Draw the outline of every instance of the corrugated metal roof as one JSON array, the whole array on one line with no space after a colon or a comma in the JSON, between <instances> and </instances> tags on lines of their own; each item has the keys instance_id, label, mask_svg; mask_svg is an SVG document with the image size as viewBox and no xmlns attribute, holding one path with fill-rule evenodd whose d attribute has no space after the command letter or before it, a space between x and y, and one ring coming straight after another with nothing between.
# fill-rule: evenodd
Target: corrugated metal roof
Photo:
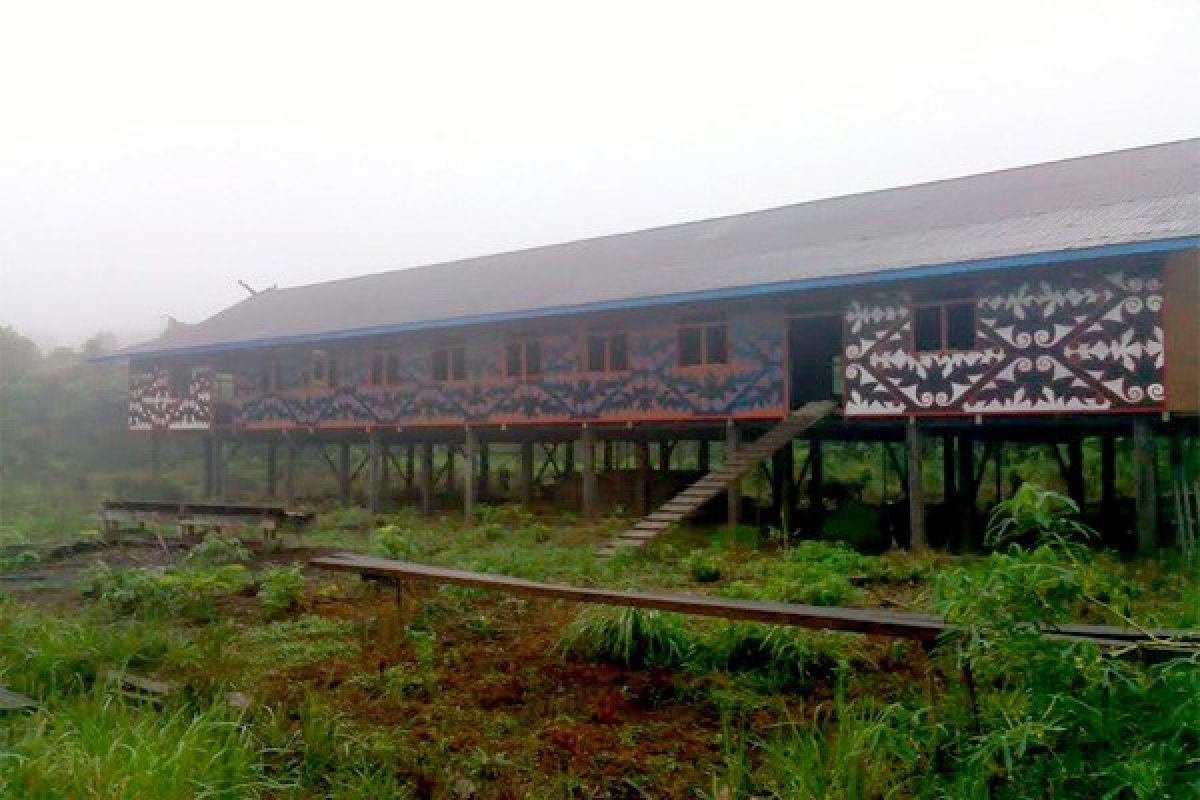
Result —
<instances>
[{"instance_id":1,"label":"corrugated metal roof","mask_svg":"<svg viewBox=\"0 0 1200 800\"><path fill-rule=\"evenodd\" d=\"M220 349L533 316L610 307L647 305L723 293L756 293L909 275L947 265L1011 265L1013 257L1111 248L1200 236L1200 139L1189 140L817 201L737 215L260 293L198 324L173 330L162 338L119 351L118 358L160 352Z\"/></svg>"}]
</instances>

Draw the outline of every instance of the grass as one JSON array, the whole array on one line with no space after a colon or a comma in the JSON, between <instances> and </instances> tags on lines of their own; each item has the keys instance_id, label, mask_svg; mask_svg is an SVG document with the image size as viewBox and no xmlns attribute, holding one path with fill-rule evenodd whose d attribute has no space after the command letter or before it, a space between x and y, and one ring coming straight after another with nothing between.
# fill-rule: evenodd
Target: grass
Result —
<instances>
[{"instance_id":1,"label":"grass","mask_svg":"<svg viewBox=\"0 0 1200 800\"><path fill-rule=\"evenodd\" d=\"M824 798L1020 796L1031 786L1057 797L1180 797L1198 786L1200 668L1188 660L1150 667L1031 638L1025 620L1051 618L1196 625L1196 574L1172 559L1129 562L1064 541L1019 541L981 558L892 552L870 556L834 542L770 542L751 529L678 530L646 550L600 562L594 546L623 522L531 516L515 508L487 505L470 525L453 516L322 514L310 541L465 569L508 573L539 580L663 589L814 603L898 607L951 614L968 632L928 653L909 643L629 609L579 608L449 587L411 590L400 610L390 589L345 576L312 576L295 567L258 568L248 553L223 540L207 540L171 568L96 567L60 608L0 599L0 684L34 697L42 707L33 715L0 717L0 797L359 797L364 796ZM102 676L112 669L168 680L179 688L162 707L131 706L112 694ZM231 688L253 699L244 712L224 702ZM974 693L960 679L964 664L973 669Z\"/></svg>"}]
</instances>

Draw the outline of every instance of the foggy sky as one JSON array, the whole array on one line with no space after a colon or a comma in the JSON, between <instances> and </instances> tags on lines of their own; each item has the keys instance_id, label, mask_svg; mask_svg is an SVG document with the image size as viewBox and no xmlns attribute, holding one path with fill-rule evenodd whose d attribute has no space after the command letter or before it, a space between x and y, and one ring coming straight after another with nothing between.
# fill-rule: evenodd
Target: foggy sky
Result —
<instances>
[{"instance_id":1,"label":"foggy sky","mask_svg":"<svg viewBox=\"0 0 1200 800\"><path fill-rule=\"evenodd\" d=\"M1039 2L973 3L593 3L412 3L38 3L0 1L0 320L46 343L72 343L103 329L132 340L154 336L166 315L195 322L246 296L237 279L258 287L292 285L779 205L822 197L1193 136L1200 133L1200 2Z\"/></svg>"}]
</instances>

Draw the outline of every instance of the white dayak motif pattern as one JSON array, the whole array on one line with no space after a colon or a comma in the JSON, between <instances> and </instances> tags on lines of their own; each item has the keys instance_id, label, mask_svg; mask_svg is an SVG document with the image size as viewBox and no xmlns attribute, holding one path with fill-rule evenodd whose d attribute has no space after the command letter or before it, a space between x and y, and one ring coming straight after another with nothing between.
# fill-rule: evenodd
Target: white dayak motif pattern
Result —
<instances>
[{"instance_id":1,"label":"white dayak motif pattern","mask_svg":"<svg viewBox=\"0 0 1200 800\"><path fill-rule=\"evenodd\" d=\"M976 300L976 349L956 352L914 353L909 298L899 295L852 303L846 312L845 413L849 416L1071 412L1158 409L1164 400L1163 373L1162 285L1155 270L1146 267L1135 272L1076 274L993 289Z\"/></svg>"},{"instance_id":2,"label":"white dayak motif pattern","mask_svg":"<svg viewBox=\"0 0 1200 800\"><path fill-rule=\"evenodd\" d=\"M212 370L201 367L187 369L185 374L186 382L173 388L169 370L161 365L146 370L130 372L129 429L136 430L205 430L212 426Z\"/></svg>"}]
</instances>

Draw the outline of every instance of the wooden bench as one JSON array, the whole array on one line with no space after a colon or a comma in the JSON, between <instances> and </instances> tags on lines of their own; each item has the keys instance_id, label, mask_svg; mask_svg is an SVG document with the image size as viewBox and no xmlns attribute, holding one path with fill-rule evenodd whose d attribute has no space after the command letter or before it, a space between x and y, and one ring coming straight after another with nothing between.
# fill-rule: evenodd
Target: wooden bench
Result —
<instances>
[{"instance_id":1,"label":"wooden bench","mask_svg":"<svg viewBox=\"0 0 1200 800\"><path fill-rule=\"evenodd\" d=\"M648 593L537 582L509 576L472 572L407 562L375 558L353 553L340 553L309 560L311 566L397 581L419 581L501 591L509 594L593 604L661 610L700 616L903 638L930 644L956 627L936 616L891 610L820 606L669 593ZM1086 641L1106 648L1125 649L1154 657L1172 657L1200 652L1200 632L1171 630L1144 631L1105 625L1046 625L1041 628L1048 638L1072 641Z\"/></svg>"},{"instance_id":2,"label":"wooden bench","mask_svg":"<svg viewBox=\"0 0 1200 800\"><path fill-rule=\"evenodd\" d=\"M261 530L264 546L275 543L280 532L290 532L299 537L304 526L312 517L312 513L289 510L281 506L272 506L115 500L105 500L103 509L98 516L106 537L111 541L118 540L122 529L133 527L144 529L147 523L178 525L182 539L194 539L200 532L214 530L224 534L244 528L252 528Z\"/></svg>"}]
</instances>

